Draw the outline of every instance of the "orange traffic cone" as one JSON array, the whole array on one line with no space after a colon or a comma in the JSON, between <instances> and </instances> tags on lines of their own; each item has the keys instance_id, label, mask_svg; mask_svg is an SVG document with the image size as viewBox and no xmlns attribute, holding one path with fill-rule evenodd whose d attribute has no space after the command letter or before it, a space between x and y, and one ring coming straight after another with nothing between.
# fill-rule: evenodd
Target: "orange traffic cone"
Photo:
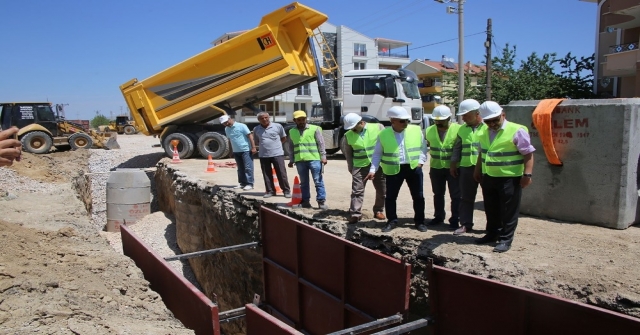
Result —
<instances>
[{"instance_id":1,"label":"orange traffic cone","mask_svg":"<svg viewBox=\"0 0 640 335\"><path fill-rule=\"evenodd\" d=\"M208 173L212 173L217 172L215 168L215 164L213 160L211 155L208 155L208 163L207 168L205 172Z\"/></svg>"},{"instance_id":2,"label":"orange traffic cone","mask_svg":"<svg viewBox=\"0 0 640 335\"><path fill-rule=\"evenodd\" d=\"M292 206L297 205L302 203L302 195L300 186L300 182L298 176L294 177L294 182L292 196L291 201L286 205L288 206Z\"/></svg>"},{"instance_id":3,"label":"orange traffic cone","mask_svg":"<svg viewBox=\"0 0 640 335\"><path fill-rule=\"evenodd\" d=\"M173 153L173 157L171 163L175 164L177 163L181 163L180 157L179 156L178 151L176 146L174 146Z\"/></svg>"},{"instance_id":4,"label":"orange traffic cone","mask_svg":"<svg viewBox=\"0 0 640 335\"><path fill-rule=\"evenodd\" d=\"M283 193L283 191L280 187L276 172L274 168L272 168L272 177L274 185L275 190L274 191L276 194Z\"/></svg>"}]
</instances>

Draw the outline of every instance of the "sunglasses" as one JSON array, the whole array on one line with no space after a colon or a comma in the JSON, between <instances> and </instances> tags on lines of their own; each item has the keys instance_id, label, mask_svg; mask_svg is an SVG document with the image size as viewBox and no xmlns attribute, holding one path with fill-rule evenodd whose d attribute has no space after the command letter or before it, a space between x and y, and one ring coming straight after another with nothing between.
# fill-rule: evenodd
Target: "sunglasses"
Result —
<instances>
[{"instance_id":1,"label":"sunglasses","mask_svg":"<svg viewBox=\"0 0 640 335\"><path fill-rule=\"evenodd\" d=\"M483 123L490 124L495 124L499 122L501 118L499 116L498 118L486 120L482 120L485 122Z\"/></svg>"},{"instance_id":2,"label":"sunglasses","mask_svg":"<svg viewBox=\"0 0 640 335\"><path fill-rule=\"evenodd\" d=\"M410 121L406 119L405 119L396 119L394 120L400 123L406 123Z\"/></svg>"}]
</instances>

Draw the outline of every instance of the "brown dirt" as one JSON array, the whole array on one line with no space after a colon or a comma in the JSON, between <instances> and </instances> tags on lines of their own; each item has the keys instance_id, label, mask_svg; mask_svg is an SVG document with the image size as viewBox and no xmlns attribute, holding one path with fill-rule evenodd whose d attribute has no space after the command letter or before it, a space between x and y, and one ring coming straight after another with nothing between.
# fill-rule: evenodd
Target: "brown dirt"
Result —
<instances>
[{"instance_id":1,"label":"brown dirt","mask_svg":"<svg viewBox=\"0 0 640 335\"><path fill-rule=\"evenodd\" d=\"M44 155L37 155L24 152L22 154L20 162L16 162L9 168L15 171L20 175L39 181L49 183L59 183L70 182L72 177L77 175L81 171L86 171L90 153L86 150L77 150L75 151L62 151Z\"/></svg>"},{"instance_id":2,"label":"brown dirt","mask_svg":"<svg viewBox=\"0 0 640 335\"><path fill-rule=\"evenodd\" d=\"M51 194L22 192L12 192L17 198L1 201L3 215L0 225L0 334L194 334L172 316L158 295L150 289L141 272L129 258L117 253L99 233L90 229L90 220L82 202L78 199L70 182L81 170L86 170L89 152L80 151L56 152L38 156L25 153L21 162L17 162L11 168L21 176L25 176L41 182L55 183L58 191Z\"/></svg>"}]
</instances>

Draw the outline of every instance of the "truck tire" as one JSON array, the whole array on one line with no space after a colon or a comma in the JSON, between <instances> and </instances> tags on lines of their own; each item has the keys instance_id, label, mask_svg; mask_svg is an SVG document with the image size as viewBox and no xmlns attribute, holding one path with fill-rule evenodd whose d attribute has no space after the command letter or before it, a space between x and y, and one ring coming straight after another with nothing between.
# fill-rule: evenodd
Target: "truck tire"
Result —
<instances>
[{"instance_id":1,"label":"truck tire","mask_svg":"<svg viewBox=\"0 0 640 335\"><path fill-rule=\"evenodd\" d=\"M163 146L165 153L169 158L173 157L173 148L171 144L171 140L178 140L179 142L177 146L178 154L181 159L186 159L191 158L195 150L193 141L186 134L180 133L171 133L165 137L162 141Z\"/></svg>"},{"instance_id":2,"label":"truck tire","mask_svg":"<svg viewBox=\"0 0 640 335\"><path fill-rule=\"evenodd\" d=\"M53 139L47 134L43 132L39 131L36 131L25 134L21 139L21 144L25 151L36 154L43 154L49 152L53 144Z\"/></svg>"},{"instance_id":3,"label":"truck tire","mask_svg":"<svg viewBox=\"0 0 640 335\"><path fill-rule=\"evenodd\" d=\"M88 134L84 133L76 133L70 136L68 141L70 146L72 150L83 149L88 149L92 148L93 144L93 140Z\"/></svg>"},{"instance_id":4,"label":"truck tire","mask_svg":"<svg viewBox=\"0 0 640 335\"><path fill-rule=\"evenodd\" d=\"M209 155L211 155L213 159L223 159L227 157L230 151L231 146L227 139L224 135L214 132L207 132L200 136L197 146L200 153L203 157L208 158Z\"/></svg>"},{"instance_id":5,"label":"truck tire","mask_svg":"<svg viewBox=\"0 0 640 335\"><path fill-rule=\"evenodd\" d=\"M134 126L129 125L124 127L124 134L129 135L131 135L136 134L136 130Z\"/></svg>"}]
</instances>

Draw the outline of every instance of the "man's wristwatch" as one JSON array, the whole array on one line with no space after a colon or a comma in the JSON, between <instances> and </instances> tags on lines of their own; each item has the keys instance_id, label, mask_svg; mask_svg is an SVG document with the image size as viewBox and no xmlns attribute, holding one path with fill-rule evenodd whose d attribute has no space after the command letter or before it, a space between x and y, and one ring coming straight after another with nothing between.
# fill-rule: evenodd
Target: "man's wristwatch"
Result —
<instances>
[{"instance_id":1,"label":"man's wristwatch","mask_svg":"<svg viewBox=\"0 0 640 335\"><path fill-rule=\"evenodd\" d=\"M528 174L527 173L523 174L524 177L528 177L531 178L532 176L532 174Z\"/></svg>"}]
</instances>

